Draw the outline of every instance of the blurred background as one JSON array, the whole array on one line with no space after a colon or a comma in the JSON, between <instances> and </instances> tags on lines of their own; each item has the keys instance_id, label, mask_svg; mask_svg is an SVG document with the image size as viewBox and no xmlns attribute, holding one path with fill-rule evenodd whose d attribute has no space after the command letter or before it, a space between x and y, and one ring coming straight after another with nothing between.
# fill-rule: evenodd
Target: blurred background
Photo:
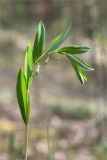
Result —
<instances>
[{"instance_id":1,"label":"blurred background","mask_svg":"<svg viewBox=\"0 0 107 160\"><path fill-rule=\"evenodd\" d=\"M87 60L96 70L87 74L88 78L88 82L83 85L81 85L71 67L63 57L52 56L47 66L41 65L39 76L35 77L30 91L31 95L31 116L29 128L29 141L28 156L29 160L39 160L42 158L45 160L107 160L107 0L0 0L0 160L24 160L24 125L22 121L17 102L15 89L17 73L21 65L22 67L28 40L31 40L32 44L35 37L36 28L39 21L42 19L46 27L47 33L45 48L47 47L52 39L67 28L72 22L72 27L71 32L68 38L65 42L66 45L74 44L81 45L85 45L91 47L90 52L82 55L82 58Z\"/></svg>"}]
</instances>

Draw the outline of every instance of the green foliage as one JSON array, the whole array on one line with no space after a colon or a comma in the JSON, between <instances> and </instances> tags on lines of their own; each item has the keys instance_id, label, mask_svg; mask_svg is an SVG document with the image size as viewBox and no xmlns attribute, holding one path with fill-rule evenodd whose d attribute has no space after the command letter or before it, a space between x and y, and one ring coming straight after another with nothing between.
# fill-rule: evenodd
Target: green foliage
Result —
<instances>
[{"instance_id":1,"label":"green foliage","mask_svg":"<svg viewBox=\"0 0 107 160\"><path fill-rule=\"evenodd\" d=\"M66 55L68 59L71 63L72 64L81 68L82 70L89 71L93 70L93 68L92 68L85 62L81 60L75 56L70 54L66 54Z\"/></svg>"},{"instance_id":2,"label":"green foliage","mask_svg":"<svg viewBox=\"0 0 107 160\"><path fill-rule=\"evenodd\" d=\"M53 52L54 51L64 42L68 35L71 29L71 25L68 29L59 35L53 40L49 46L49 47L47 51L48 54L52 54Z\"/></svg>"},{"instance_id":3,"label":"green foliage","mask_svg":"<svg viewBox=\"0 0 107 160\"><path fill-rule=\"evenodd\" d=\"M87 78L83 70L79 67L75 65L73 65L74 70L77 76L81 83L82 84L84 84L85 81L87 81Z\"/></svg>"},{"instance_id":4,"label":"green foliage","mask_svg":"<svg viewBox=\"0 0 107 160\"><path fill-rule=\"evenodd\" d=\"M72 46L64 47L58 50L59 53L63 53L64 52L70 54L79 54L84 53L88 51L89 51L90 48L85 46L81 46L73 45Z\"/></svg>"},{"instance_id":5,"label":"green foliage","mask_svg":"<svg viewBox=\"0 0 107 160\"><path fill-rule=\"evenodd\" d=\"M67 58L70 62L71 63L76 74L82 85L83 84L84 84L85 81L87 81L87 78L84 72L85 71L90 71L94 69L90 67L90 65L76 57L75 54L79 54L87 52L90 48L85 46L81 46L73 45L72 46L66 47L64 47L58 50L58 53L65 55L66 55Z\"/></svg>"},{"instance_id":6,"label":"green foliage","mask_svg":"<svg viewBox=\"0 0 107 160\"><path fill-rule=\"evenodd\" d=\"M27 106L26 113L26 123L28 124L30 113L30 97L28 92L27 94L27 104L26 108Z\"/></svg>"},{"instance_id":7,"label":"green foliage","mask_svg":"<svg viewBox=\"0 0 107 160\"><path fill-rule=\"evenodd\" d=\"M87 81L87 78L84 72L85 71L89 71L93 70L90 66L90 65L76 57L74 54L78 54L83 53L88 51L89 49L88 47L76 46L74 45L69 47L65 47L58 49L63 42L64 42L68 35L70 31L71 27L70 27L54 39L51 43L46 51L43 51L45 39L46 31L45 32L45 27L42 21L41 21L38 26L35 39L34 41L33 50L32 49L31 44L29 41L27 48L26 54L25 56L24 67L20 69L17 77L16 88L17 98L19 106L23 121L26 127L25 134L26 132L25 141L25 160L27 160L27 156L28 138L28 125L30 114L30 103L29 88L32 82L34 73L35 65L36 67L36 75L38 75L39 74L40 66L41 59L46 56L47 60L43 63L47 64L50 56L53 54L55 54L64 55L70 62L73 67L73 68L76 73L78 78L82 84L86 81ZM89 112L86 111L88 110L78 110L74 112L75 111L67 110L61 110L64 111L60 114L62 115L66 115L62 113L66 113L67 117L72 117L75 115L76 120L77 118L82 119L84 114L87 118L89 116Z\"/></svg>"},{"instance_id":8,"label":"green foliage","mask_svg":"<svg viewBox=\"0 0 107 160\"><path fill-rule=\"evenodd\" d=\"M26 125L27 125L29 117L30 111L30 102L29 93L27 91L27 85L24 72L22 67L19 71L17 78L16 88L17 98L21 113L23 120L25 124Z\"/></svg>"},{"instance_id":9,"label":"green foliage","mask_svg":"<svg viewBox=\"0 0 107 160\"><path fill-rule=\"evenodd\" d=\"M28 123L30 114L30 103L29 88L32 82L35 69L35 65L36 67L36 75L40 74L39 73L40 67L41 58L45 57L48 59L44 62L46 65L49 60L49 57L53 54L55 54L64 55L70 62L78 78L82 84L86 81L87 81L87 78L84 72L85 71L90 71L94 69L90 67L90 65L76 57L75 54L80 54L88 51L89 49L89 48L85 46L81 46L73 45L67 47L59 48L60 46L65 40L69 34L70 30L71 30L71 26L66 30L54 39L50 44L47 50L45 51L43 51L45 39L46 31L45 32L45 27L42 21L40 21L40 22L37 29L36 36L34 42L33 50L32 51L31 43L29 42L27 47L26 56L25 54L24 70L22 67L20 70L17 77L16 90L17 94L17 98L19 105L22 117L25 124L27 127Z\"/></svg>"},{"instance_id":10,"label":"green foliage","mask_svg":"<svg viewBox=\"0 0 107 160\"><path fill-rule=\"evenodd\" d=\"M35 39L33 49L33 61L34 63L37 62L38 58L42 55L43 47L45 39L45 34L46 34L44 25L42 21L41 21L38 26L38 27Z\"/></svg>"},{"instance_id":11,"label":"green foliage","mask_svg":"<svg viewBox=\"0 0 107 160\"><path fill-rule=\"evenodd\" d=\"M89 64L88 64L85 62L84 62L75 56L68 54L66 55L68 59L72 65L77 76L81 83L82 84L84 84L85 81L87 81L87 78L84 72L85 71L90 71L94 69L90 67Z\"/></svg>"},{"instance_id":12,"label":"green foliage","mask_svg":"<svg viewBox=\"0 0 107 160\"><path fill-rule=\"evenodd\" d=\"M17 78L16 88L17 98L21 113L24 123L27 124L26 117L26 108L27 102L26 104L27 100L27 95L26 82L24 73L22 67L19 71Z\"/></svg>"},{"instance_id":13,"label":"green foliage","mask_svg":"<svg viewBox=\"0 0 107 160\"><path fill-rule=\"evenodd\" d=\"M33 62L32 51L31 44L29 41L28 45L25 57L24 68L24 72L27 86L28 89L28 87L32 82L32 80L33 76L32 78L33 74L32 76L33 70Z\"/></svg>"}]
</instances>

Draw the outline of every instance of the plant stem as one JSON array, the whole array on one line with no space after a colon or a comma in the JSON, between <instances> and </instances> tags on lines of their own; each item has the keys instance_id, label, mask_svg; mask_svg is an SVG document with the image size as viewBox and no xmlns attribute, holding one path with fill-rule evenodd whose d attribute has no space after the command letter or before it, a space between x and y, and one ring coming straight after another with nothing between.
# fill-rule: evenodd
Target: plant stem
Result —
<instances>
[{"instance_id":1,"label":"plant stem","mask_svg":"<svg viewBox=\"0 0 107 160\"><path fill-rule=\"evenodd\" d=\"M27 160L27 156L28 144L28 126L27 124L25 131L25 160Z\"/></svg>"}]
</instances>

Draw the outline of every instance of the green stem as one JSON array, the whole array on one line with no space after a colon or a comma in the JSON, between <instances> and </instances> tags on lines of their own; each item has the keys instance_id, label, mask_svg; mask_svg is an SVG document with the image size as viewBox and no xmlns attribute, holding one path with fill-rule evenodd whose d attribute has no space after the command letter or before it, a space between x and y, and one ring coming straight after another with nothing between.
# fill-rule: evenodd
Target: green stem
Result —
<instances>
[{"instance_id":1,"label":"green stem","mask_svg":"<svg viewBox=\"0 0 107 160\"><path fill-rule=\"evenodd\" d=\"M44 56L48 55L47 51L43 52L42 54L38 59L36 63L40 63L39 62ZM57 54L57 49L56 51L52 51L52 52ZM51 55L51 54L50 53L50 55Z\"/></svg>"},{"instance_id":2,"label":"green stem","mask_svg":"<svg viewBox=\"0 0 107 160\"><path fill-rule=\"evenodd\" d=\"M45 52L43 53L42 54L38 59L36 63L37 63L48 53Z\"/></svg>"},{"instance_id":3,"label":"green stem","mask_svg":"<svg viewBox=\"0 0 107 160\"><path fill-rule=\"evenodd\" d=\"M25 160L27 160L27 156L28 144L28 126L27 124L25 131Z\"/></svg>"}]
</instances>

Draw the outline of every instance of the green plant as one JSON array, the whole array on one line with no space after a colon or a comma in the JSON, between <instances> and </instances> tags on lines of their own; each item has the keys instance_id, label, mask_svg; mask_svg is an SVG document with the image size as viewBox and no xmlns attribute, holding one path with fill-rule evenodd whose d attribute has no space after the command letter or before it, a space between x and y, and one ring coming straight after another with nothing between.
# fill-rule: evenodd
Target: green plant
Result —
<instances>
[{"instance_id":1,"label":"green plant","mask_svg":"<svg viewBox=\"0 0 107 160\"><path fill-rule=\"evenodd\" d=\"M37 33L36 31L36 36L34 41L33 50L30 41L28 44L26 53L25 57L24 66L23 68L20 68L17 78L16 87L17 98L19 106L23 121L25 125L26 130L25 143L26 141L25 148L25 160L27 160L27 156L28 136L28 125L30 114L30 103L29 88L32 82L34 74L35 68L36 65L36 75L40 74L39 73L40 63L42 58L46 57L46 60L45 62L46 64L49 58L52 54L58 54L62 56L65 56L71 64L79 79L82 84L86 81L87 81L87 78L84 72L93 70L94 69L90 67L90 65L76 57L76 54L80 54L88 51L89 49L88 47L84 46L71 45L66 47L60 48L59 50L60 45L64 42L67 37L68 36L71 29L71 26L66 30L54 39L50 44L48 48L44 51L43 46L44 48L45 36L46 34L45 27L42 21L41 21L38 26Z\"/></svg>"}]
</instances>

